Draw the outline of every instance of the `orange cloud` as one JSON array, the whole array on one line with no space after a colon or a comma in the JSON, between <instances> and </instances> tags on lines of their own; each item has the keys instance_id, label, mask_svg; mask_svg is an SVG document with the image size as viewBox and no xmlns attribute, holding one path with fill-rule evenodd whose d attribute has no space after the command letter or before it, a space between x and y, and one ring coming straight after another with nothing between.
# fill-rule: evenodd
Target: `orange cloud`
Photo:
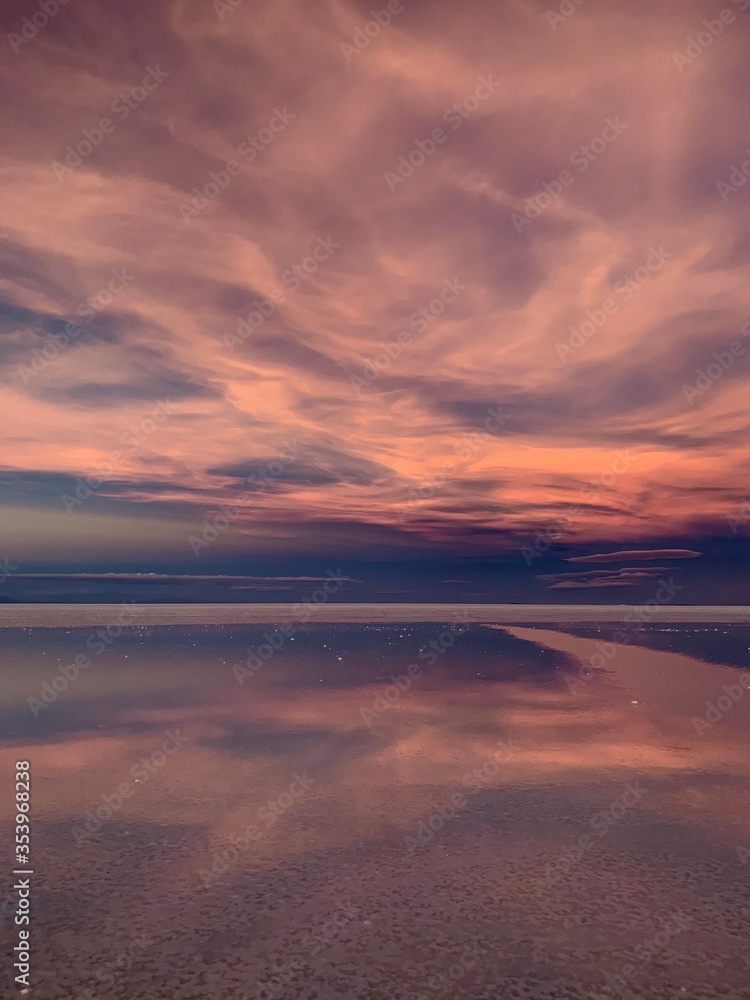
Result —
<instances>
[{"instance_id":1,"label":"orange cloud","mask_svg":"<svg viewBox=\"0 0 750 1000\"><path fill-rule=\"evenodd\" d=\"M747 53L747 23L738 19L700 58L679 67L672 57L705 16L696 0L656 10L607 2L581 8L557 31L530 5L409 6L347 59L364 16L347 0L261 0L222 17L207 3L136 2L125 8L76 0L22 46L0 71L8 97L2 154L0 323L5 441L2 475L11 528L27 523L15 512L32 491L46 508L68 517L59 499L82 479L94 495L72 517L107 517L113 552L137 543L139 519L162 519L170 550L192 558L186 540L202 521L232 510L231 527L213 550L419 552L448 549L477 554L517 550L521 541L566 517L558 538L574 546L600 539L632 546L716 532L750 488L746 398L750 367L741 354L689 404L684 389L741 335L746 320L748 189L723 202L716 187L743 154L744 94L735 86ZM247 483L297 440L299 456L261 489ZM146 433L154 407L168 402L170 417ZM16 32L18 17L8 9L2 27ZM499 426L487 422L499 406L507 416Z\"/></svg>"}]
</instances>

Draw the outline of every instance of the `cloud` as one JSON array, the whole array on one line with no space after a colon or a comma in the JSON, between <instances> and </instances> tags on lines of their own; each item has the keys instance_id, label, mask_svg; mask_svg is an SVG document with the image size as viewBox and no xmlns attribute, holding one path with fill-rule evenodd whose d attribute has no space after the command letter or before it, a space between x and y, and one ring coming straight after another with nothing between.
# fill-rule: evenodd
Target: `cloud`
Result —
<instances>
[{"instance_id":1,"label":"cloud","mask_svg":"<svg viewBox=\"0 0 750 1000\"><path fill-rule=\"evenodd\" d=\"M151 583L155 584L188 583L215 583L232 585L233 589L237 589L241 586L250 588L271 585L270 589L276 589L275 585L319 583L328 581L330 577L298 576L258 577L237 575L179 574L147 573L31 573L13 572L13 580L25 579L65 581L94 581L100 583ZM361 583L361 581L350 577L336 577L348 583Z\"/></svg>"},{"instance_id":2,"label":"cloud","mask_svg":"<svg viewBox=\"0 0 750 1000\"><path fill-rule=\"evenodd\" d=\"M548 589L589 589L601 587L638 586L651 579L657 579L665 572L669 572L669 568L661 566L650 566L646 568L636 568L628 567L615 570L593 570L577 573L562 573L537 575L537 579L549 584Z\"/></svg>"},{"instance_id":3,"label":"cloud","mask_svg":"<svg viewBox=\"0 0 750 1000\"><path fill-rule=\"evenodd\" d=\"M690 403L683 392L736 339L747 320L748 204L746 189L722 203L715 186L744 155L746 22L740 19L682 73L671 54L700 28L705 12L698 0L650 7L607 0L583 6L555 33L534 4L410 4L349 62L340 49L362 27L364 7L353 0L257 0L220 21L210 3L142 0L121 5L79 0L66 6L0 70L4 93L0 337L6 530L27 553L38 545L18 496L59 515L62 486L88 477L117 450L116 476L62 526L97 523L96 547L102 559L133 549L156 561L191 555L185 540L204 519L231 505L237 514L213 552L245 556L336 552L495 555L511 552L573 509L560 538L570 551L622 550L582 561L682 558L723 528L732 502L750 493L747 398L750 360L741 356ZM242 481L299 436L313 445L260 488ZM167 76L124 117L112 108L157 60ZM56 529L56 554L77 560L85 533ZM132 434L164 398L175 410L154 434ZM608 118L628 126L591 160L580 150L599 148ZM107 116L115 129L87 152L85 137ZM83 142L80 164L58 176L52 166ZM471 95L488 75L501 83L479 104ZM8 3L0 11L5 32L18 32L19 18ZM114 268L134 275L115 295L107 292ZM419 151L437 127L448 136L429 156ZM226 342L250 316L253 328L234 351ZM438 299L447 281L466 286L452 303ZM339 245L322 261L312 256L320 238ZM508 413L502 427L486 430L491 409ZM292 116L280 132L267 125L277 111ZM645 264L661 246L669 256L653 271ZM384 176L404 163L401 179L390 190ZM257 141L252 156L238 152L249 136ZM562 171L574 177L553 198ZM661 556L665 540L685 549ZM581 344L563 359L558 345ZM181 206L199 206L186 223Z\"/></svg>"},{"instance_id":4,"label":"cloud","mask_svg":"<svg viewBox=\"0 0 750 1000\"><path fill-rule=\"evenodd\" d=\"M556 573L539 575L537 578L545 581L554 581L558 579L593 579L625 574L657 575L660 573L668 571L668 567L649 567L645 569L628 567L615 570L593 570L575 573Z\"/></svg>"},{"instance_id":5,"label":"cloud","mask_svg":"<svg viewBox=\"0 0 750 1000\"><path fill-rule=\"evenodd\" d=\"M567 557L566 562L585 563L605 563L640 560L646 561L655 560L676 559L695 558L701 556L701 552L688 549L657 549L651 550L638 549L634 550L623 550L614 552L572 557Z\"/></svg>"}]
</instances>

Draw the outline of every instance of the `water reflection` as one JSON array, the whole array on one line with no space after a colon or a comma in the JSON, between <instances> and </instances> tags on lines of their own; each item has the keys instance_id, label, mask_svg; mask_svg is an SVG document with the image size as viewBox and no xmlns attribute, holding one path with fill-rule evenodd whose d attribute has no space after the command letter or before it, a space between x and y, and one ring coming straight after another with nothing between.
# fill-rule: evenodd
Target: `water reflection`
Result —
<instances>
[{"instance_id":1,"label":"water reflection","mask_svg":"<svg viewBox=\"0 0 750 1000\"><path fill-rule=\"evenodd\" d=\"M599 995L609 981L624 996L704 996L698 986L726 985L725 996L741 996L747 977L748 882L740 848L750 848L747 741L750 701L739 666L711 664L681 653L624 645L599 668L588 667L599 640L543 629L471 626L449 643L441 626L325 626L301 630L246 675L247 651L274 646L273 627L129 629L64 686L52 682L85 646L90 630L6 631L2 698L3 766L8 774L18 759L32 760L34 792L38 996L62 999L91 986L96 995L168 997L468 997L514 996ZM732 702L707 729L695 725L723 696ZM95 974L107 968L107 990ZM43 702L46 683L56 696ZM137 931L148 946L132 945Z\"/></svg>"}]
</instances>

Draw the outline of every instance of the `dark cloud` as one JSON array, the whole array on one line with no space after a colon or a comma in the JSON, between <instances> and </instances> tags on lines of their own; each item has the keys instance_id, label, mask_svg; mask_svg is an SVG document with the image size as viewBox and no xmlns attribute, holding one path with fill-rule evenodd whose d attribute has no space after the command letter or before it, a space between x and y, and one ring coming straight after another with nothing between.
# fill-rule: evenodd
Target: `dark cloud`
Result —
<instances>
[{"instance_id":1,"label":"dark cloud","mask_svg":"<svg viewBox=\"0 0 750 1000\"><path fill-rule=\"evenodd\" d=\"M81 383L62 389L45 389L44 398L54 403L67 403L87 409L99 409L103 407L118 407L134 402L157 402L165 400L179 400L212 398L217 395L216 391L175 374L161 377L150 375L142 381L124 382Z\"/></svg>"}]
</instances>

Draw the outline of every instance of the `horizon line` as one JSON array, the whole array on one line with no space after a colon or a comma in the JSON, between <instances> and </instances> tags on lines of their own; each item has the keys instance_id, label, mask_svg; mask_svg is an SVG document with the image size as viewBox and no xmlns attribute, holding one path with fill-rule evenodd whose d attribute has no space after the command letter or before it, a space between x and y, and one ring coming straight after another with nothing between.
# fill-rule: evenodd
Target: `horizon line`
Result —
<instances>
[{"instance_id":1,"label":"horizon line","mask_svg":"<svg viewBox=\"0 0 750 1000\"><path fill-rule=\"evenodd\" d=\"M457 611L468 622L478 625L537 623L586 623L615 622L640 625L686 623L750 624L750 607L737 605L635 605L430 603L348 603L300 601L295 602L137 604L135 599L117 603L79 604L0 603L0 628L29 627L85 627L91 625L113 625L134 628L142 624L179 625L270 624L295 622L303 627L317 622L335 624L439 623L453 620Z\"/></svg>"}]
</instances>

